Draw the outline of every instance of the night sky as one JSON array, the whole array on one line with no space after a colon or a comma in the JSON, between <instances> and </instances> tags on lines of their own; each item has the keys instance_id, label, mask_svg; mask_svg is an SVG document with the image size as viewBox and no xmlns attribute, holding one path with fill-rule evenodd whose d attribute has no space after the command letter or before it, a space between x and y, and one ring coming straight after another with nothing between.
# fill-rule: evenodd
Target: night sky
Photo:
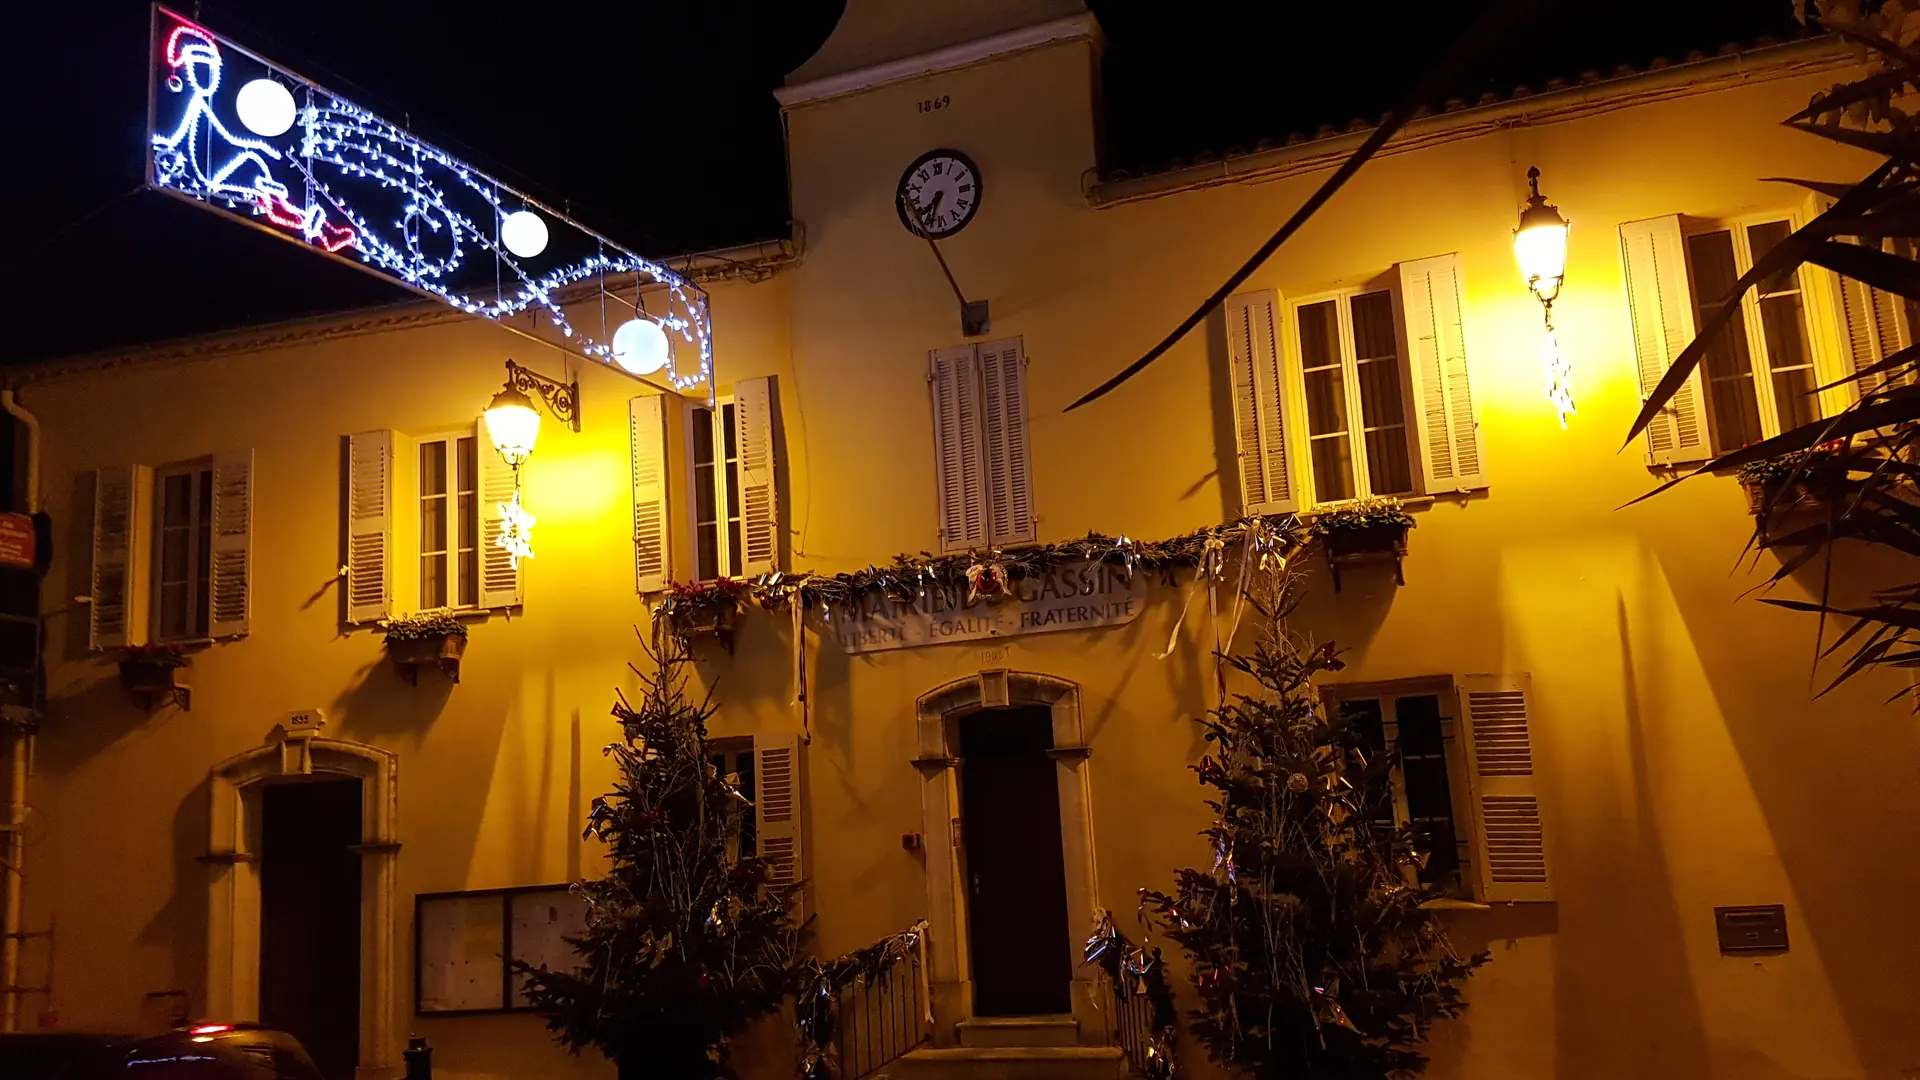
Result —
<instances>
[{"instance_id":1,"label":"night sky","mask_svg":"<svg viewBox=\"0 0 1920 1080\"><path fill-rule=\"evenodd\" d=\"M484 6L440 0L222 0L221 4L180 2L182 12L386 116L644 254L670 255L786 235L787 201L778 109L770 91L825 39L840 11L837 0L540 1L482 18ZM136 0L48 0L9 12L11 94L4 175L7 233L0 275L9 299L1 365L404 299L410 294L290 245L137 187L143 167L148 7ZM1467 24L1486 0L1305 4L1295 0L1108 0L1091 4L1105 29L1106 166L1136 169L1363 117L1377 118ZM1630 63L1796 33L1786 0L1541 0L1536 14L1447 95L1466 98Z\"/></svg>"}]
</instances>

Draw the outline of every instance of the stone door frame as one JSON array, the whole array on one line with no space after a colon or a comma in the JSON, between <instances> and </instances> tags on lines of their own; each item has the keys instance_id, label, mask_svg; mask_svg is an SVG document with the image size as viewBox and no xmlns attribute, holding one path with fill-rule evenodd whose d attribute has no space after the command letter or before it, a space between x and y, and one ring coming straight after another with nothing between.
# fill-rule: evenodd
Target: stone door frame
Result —
<instances>
[{"instance_id":1,"label":"stone door frame","mask_svg":"<svg viewBox=\"0 0 1920 1080\"><path fill-rule=\"evenodd\" d=\"M1065 945L1074 961L1070 1003L1083 1044L1106 1045L1108 1019L1095 970L1078 962L1084 938L1092 929L1097 909L1088 751L1083 740L1079 687L1072 682L1036 673L991 668L946 684L920 697L916 705L918 756L913 763L920 773L928 904L930 980L936 1026L935 1045L957 1045L957 1024L974 1016L966 894L960 886L964 853L958 775L965 765L959 754L958 721L984 708L1029 706L1049 709L1057 773L1069 938Z\"/></svg>"},{"instance_id":2,"label":"stone door frame","mask_svg":"<svg viewBox=\"0 0 1920 1080\"><path fill-rule=\"evenodd\" d=\"M207 852L202 858L209 868L206 1017L218 1021L257 1021L259 1006L259 952L261 913L259 865L263 789L275 783L316 776L360 779L362 795L360 926L359 1048L356 1077L382 1077L399 1064L394 988L396 862L398 850L396 757L391 752L363 744L323 738L297 736L269 742L220 763L210 771L211 809Z\"/></svg>"}]
</instances>

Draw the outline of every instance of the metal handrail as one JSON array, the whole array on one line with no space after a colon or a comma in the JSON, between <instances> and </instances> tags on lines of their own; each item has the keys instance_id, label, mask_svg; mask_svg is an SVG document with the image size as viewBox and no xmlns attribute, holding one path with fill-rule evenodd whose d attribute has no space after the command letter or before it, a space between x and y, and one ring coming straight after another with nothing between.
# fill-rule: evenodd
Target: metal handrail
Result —
<instances>
[{"instance_id":1,"label":"metal handrail","mask_svg":"<svg viewBox=\"0 0 1920 1080\"><path fill-rule=\"evenodd\" d=\"M842 1080L861 1080L929 1041L932 1034L931 1004L922 945L882 971L875 981L858 980L835 993L834 1006L839 1018L836 1043L838 1068L834 1074Z\"/></svg>"}]
</instances>

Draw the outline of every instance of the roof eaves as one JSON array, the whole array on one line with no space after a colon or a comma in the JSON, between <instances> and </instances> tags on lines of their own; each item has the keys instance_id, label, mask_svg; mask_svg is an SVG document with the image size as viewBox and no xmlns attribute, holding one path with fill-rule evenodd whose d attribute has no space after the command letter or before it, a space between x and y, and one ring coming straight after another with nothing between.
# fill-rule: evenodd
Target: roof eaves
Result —
<instances>
[{"instance_id":1,"label":"roof eaves","mask_svg":"<svg viewBox=\"0 0 1920 1080\"><path fill-rule=\"evenodd\" d=\"M1838 69L1857 62L1852 52L1836 37L1824 36L1782 44L1763 41L1750 48L1724 47L1714 55L1690 54L1678 64L1658 58L1639 71L1624 65L1607 77L1588 71L1575 80L1550 79L1540 92L1518 85L1504 99L1489 92L1471 106L1455 98L1439 112L1422 111L1388 142L1377 156L1389 156L1480 135L1502 127L1557 122L1633 104L1714 91L1736 85ZM1201 153L1191 163L1177 159L1163 168L1137 173L1114 169L1086 190L1086 200L1096 209L1225 184L1263 182L1334 166L1362 144L1377 125L1357 118L1341 129L1324 124L1312 135L1293 133L1279 146L1268 144L1251 152Z\"/></svg>"}]
</instances>

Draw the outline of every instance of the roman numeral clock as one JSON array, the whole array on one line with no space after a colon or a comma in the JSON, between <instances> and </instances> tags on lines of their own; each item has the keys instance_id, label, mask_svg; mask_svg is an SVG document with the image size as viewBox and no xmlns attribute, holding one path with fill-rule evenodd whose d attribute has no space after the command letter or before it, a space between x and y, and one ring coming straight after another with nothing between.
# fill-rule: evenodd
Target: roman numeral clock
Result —
<instances>
[{"instance_id":1,"label":"roman numeral clock","mask_svg":"<svg viewBox=\"0 0 1920 1080\"><path fill-rule=\"evenodd\" d=\"M978 168L966 154L946 147L925 152L908 165L897 184L896 203L901 222L908 232L928 242L961 307L963 333L968 337L984 335L989 329L987 301L967 301L937 243L965 228L978 215L983 187Z\"/></svg>"}]
</instances>

